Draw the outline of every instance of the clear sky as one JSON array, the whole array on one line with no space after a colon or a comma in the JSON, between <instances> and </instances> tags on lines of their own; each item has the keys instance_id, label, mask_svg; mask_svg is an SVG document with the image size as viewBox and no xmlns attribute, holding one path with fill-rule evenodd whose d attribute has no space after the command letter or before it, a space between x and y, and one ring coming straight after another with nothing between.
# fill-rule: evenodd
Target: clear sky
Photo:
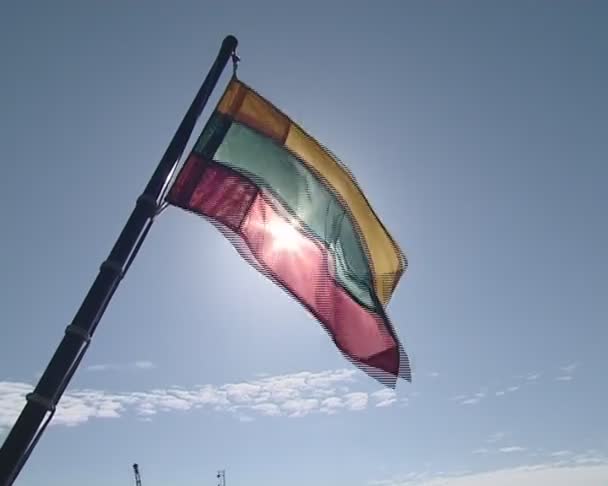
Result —
<instances>
[{"instance_id":1,"label":"clear sky","mask_svg":"<svg viewBox=\"0 0 608 486\"><path fill-rule=\"evenodd\" d=\"M410 265L388 309L413 362L413 384L401 382L394 396L344 360L316 322L293 300L248 266L209 223L172 207L162 214L107 312L56 416L16 484L22 486L131 485L133 461L140 463L144 485L215 485L215 469L226 468L229 486L365 486L517 484L527 486L602 485L608 483L607 294L608 66L608 3L599 1L471 1L293 2L235 0L230 2L89 1L5 2L0 19L0 142L2 149L0 286L0 439L5 436L27 393L43 370L208 69L225 34L240 38L240 77L280 107L349 165L380 216L407 254ZM215 103L229 76L227 70L211 101Z\"/></svg>"}]
</instances>

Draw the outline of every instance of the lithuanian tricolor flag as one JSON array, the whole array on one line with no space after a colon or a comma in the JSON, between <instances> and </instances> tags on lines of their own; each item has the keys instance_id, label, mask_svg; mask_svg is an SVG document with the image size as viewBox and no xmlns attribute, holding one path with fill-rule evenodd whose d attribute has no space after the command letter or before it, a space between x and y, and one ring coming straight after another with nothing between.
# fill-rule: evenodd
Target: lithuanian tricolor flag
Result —
<instances>
[{"instance_id":1,"label":"lithuanian tricolor flag","mask_svg":"<svg viewBox=\"0 0 608 486\"><path fill-rule=\"evenodd\" d=\"M411 381L409 361L385 312L385 308L407 264L405 257L376 215L349 171L327 150L273 105L239 80L233 77L173 185L167 198L169 203L205 217L218 227L248 262L294 297L317 318L346 357L370 375L386 385L394 387L398 376Z\"/></svg>"}]
</instances>

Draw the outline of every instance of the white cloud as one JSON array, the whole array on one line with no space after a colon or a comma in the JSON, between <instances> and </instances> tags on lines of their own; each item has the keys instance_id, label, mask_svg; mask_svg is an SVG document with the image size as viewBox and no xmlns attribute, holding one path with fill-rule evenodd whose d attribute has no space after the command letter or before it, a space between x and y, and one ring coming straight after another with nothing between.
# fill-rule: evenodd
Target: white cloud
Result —
<instances>
[{"instance_id":1,"label":"white cloud","mask_svg":"<svg viewBox=\"0 0 608 486\"><path fill-rule=\"evenodd\" d=\"M262 403L251 406L251 410L259 412L263 415L272 416L276 416L281 414L281 410L276 404L272 403Z\"/></svg>"},{"instance_id":2,"label":"white cloud","mask_svg":"<svg viewBox=\"0 0 608 486\"><path fill-rule=\"evenodd\" d=\"M406 407L409 405L409 398L407 397L403 397L405 398L400 398L398 401L399 405L397 405L401 408ZM389 406L387 405L381 405L384 406Z\"/></svg>"},{"instance_id":3,"label":"white cloud","mask_svg":"<svg viewBox=\"0 0 608 486\"><path fill-rule=\"evenodd\" d=\"M497 432L493 434L485 441L488 443L494 443L498 442L502 440L506 437L506 434L503 432Z\"/></svg>"},{"instance_id":4,"label":"white cloud","mask_svg":"<svg viewBox=\"0 0 608 486\"><path fill-rule=\"evenodd\" d=\"M451 400L459 402L459 404L464 405L474 405L479 403L483 399L487 396L487 389L483 387L480 391L469 395L458 395L451 398Z\"/></svg>"},{"instance_id":5,"label":"white cloud","mask_svg":"<svg viewBox=\"0 0 608 486\"><path fill-rule=\"evenodd\" d=\"M33 386L23 383L19 383L0 381L0 431L13 422L20 412L25 403L24 399L25 395L33 390Z\"/></svg>"},{"instance_id":6,"label":"white cloud","mask_svg":"<svg viewBox=\"0 0 608 486\"><path fill-rule=\"evenodd\" d=\"M371 397L377 402L375 407L385 407L391 405L397 401L396 392L390 389L382 389L377 391L370 394Z\"/></svg>"},{"instance_id":7,"label":"white cloud","mask_svg":"<svg viewBox=\"0 0 608 486\"><path fill-rule=\"evenodd\" d=\"M96 364L94 365L90 365L85 367L85 371L94 371L92 372L99 371L105 371L112 370L117 368L117 365L105 364Z\"/></svg>"},{"instance_id":8,"label":"white cloud","mask_svg":"<svg viewBox=\"0 0 608 486\"><path fill-rule=\"evenodd\" d=\"M332 414L336 413L340 408L344 407L344 403L342 398L336 397L331 397L323 400L321 403L320 411L327 414Z\"/></svg>"},{"instance_id":9,"label":"white cloud","mask_svg":"<svg viewBox=\"0 0 608 486\"><path fill-rule=\"evenodd\" d=\"M473 405L479 403L480 399L479 397L473 397L475 398L470 398L466 399L461 402L462 405Z\"/></svg>"},{"instance_id":10,"label":"white cloud","mask_svg":"<svg viewBox=\"0 0 608 486\"><path fill-rule=\"evenodd\" d=\"M572 363L565 366L561 367L560 366L560 370L567 374L569 374L573 373L573 371L579 367L579 364L577 363Z\"/></svg>"},{"instance_id":11,"label":"white cloud","mask_svg":"<svg viewBox=\"0 0 608 486\"><path fill-rule=\"evenodd\" d=\"M354 392L348 394L344 396L344 402L347 409L355 411L358 410L362 410L366 408L368 403L368 394L361 392Z\"/></svg>"},{"instance_id":12,"label":"white cloud","mask_svg":"<svg viewBox=\"0 0 608 486\"><path fill-rule=\"evenodd\" d=\"M562 466L551 464L543 464L523 466L486 472L451 474L452 475L438 474L432 475L411 473L398 480L387 480L373 481L372 484L380 486L511 486L570 486L574 485L595 486L606 486L608 478L608 463L595 465L579 466L572 465Z\"/></svg>"},{"instance_id":13,"label":"white cloud","mask_svg":"<svg viewBox=\"0 0 608 486\"><path fill-rule=\"evenodd\" d=\"M204 408L218 412L231 413L241 420L248 420L258 416L275 416L302 417L312 413L333 414L341 410L360 411L367 408L371 397L376 406L383 407L392 405L396 400L394 390L380 390L369 395L363 392L351 391L356 370L331 370L320 372L305 372L275 376L268 376L247 382L218 385L206 385L189 388L175 387L138 392L127 392L115 393L99 390L76 390L66 392L60 402L52 425L78 425L94 418L116 418L130 413L147 420L161 412L182 411ZM24 396L34 388L26 383L0 381L0 430L10 427L25 403ZM140 362L136 367L146 369L153 365L148 362Z\"/></svg>"},{"instance_id":14,"label":"white cloud","mask_svg":"<svg viewBox=\"0 0 608 486\"><path fill-rule=\"evenodd\" d=\"M512 393L519 390L522 387L518 385L514 385L509 387L504 390L500 390L495 392L495 396L499 397L502 396L503 396L508 393Z\"/></svg>"},{"instance_id":15,"label":"white cloud","mask_svg":"<svg viewBox=\"0 0 608 486\"><path fill-rule=\"evenodd\" d=\"M560 367L561 374L556 377L556 381L560 381L567 382L573 380L573 374L575 370L579 367L579 363L572 363L565 366Z\"/></svg>"},{"instance_id":16,"label":"white cloud","mask_svg":"<svg viewBox=\"0 0 608 486\"><path fill-rule=\"evenodd\" d=\"M540 373L530 373L526 378L527 381L532 381L530 382L536 381L543 375Z\"/></svg>"},{"instance_id":17,"label":"white cloud","mask_svg":"<svg viewBox=\"0 0 608 486\"><path fill-rule=\"evenodd\" d=\"M280 405L280 408L285 412L291 417L302 417L312 412L319 407L319 400L310 398L312 399L301 399L289 400Z\"/></svg>"},{"instance_id":18,"label":"white cloud","mask_svg":"<svg viewBox=\"0 0 608 486\"><path fill-rule=\"evenodd\" d=\"M556 381L569 381L573 380L573 376L569 375L562 375L564 376L560 376L556 377Z\"/></svg>"},{"instance_id":19,"label":"white cloud","mask_svg":"<svg viewBox=\"0 0 608 486\"><path fill-rule=\"evenodd\" d=\"M431 371L433 372L429 372L428 375L433 378L436 378L440 376L440 373L435 371Z\"/></svg>"},{"instance_id":20,"label":"white cloud","mask_svg":"<svg viewBox=\"0 0 608 486\"><path fill-rule=\"evenodd\" d=\"M117 363L105 363L89 365L83 368L85 371L94 372L115 371L132 370L139 369L144 370L156 368L156 365L150 361L145 360L141 360L130 363L125 363L121 364Z\"/></svg>"},{"instance_id":21,"label":"white cloud","mask_svg":"<svg viewBox=\"0 0 608 486\"><path fill-rule=\"evenodd\" d=\"M143 360L145 361L136 361L134 364L135 367L139 369L152 369L156 367L152 362Z\"/></svg>"},{"instance_id":22,"label":"white cloud","mask_svg":"<svg viewBox=\"0 0 608 486\"><path fill-rule=\"evenodd\" d=\"M488 454L490 451L486 448L479 448L472 451L472 454L479 454L483 455L484 454Z\"/></svg>"},{"instance_id":23,"label":"white cloud","mask_svg":"<svg viewBox=\"0 0 608 486\"><path fill-rule=\"evenodd\" d=\"M240 403L248 403L256 400L262 390L261 386L249 383L240 383L238 384L229 384L224 386L223 388L226 394L226 398L231 402ZM262 398L266 399L271 398L266 395Z\"/></svg>"},{"instance_id":24,"label":"white cloud","mask_svg":"<svg viewBox=\"0 0 608 486\"><path fill-rule=\"evenodd\" d=\"M563 457L567 456L572 455L572 452L567 450L559 450L561 451L556 451L550 454L551 457Z\"/></svg>"},{"instance_id":25,"label":"white cloud","mask_svg":"<svg viewBox=\"0 0 608 486\"><path fill-rule=\"evenodd\" d=\"M510 446L506 447L503 447L498 449L500 452L505 453L511 453L522 452L526 451L526 448L518 446Z\"/></svg>"},{"instance_id":26,"label":"white cloud","mask_svg":"<svg viewBox=\"0 0 608 486\"><path fill-rule=\"evenodd\" d=\"M578 465L603 465L608 464L608 457L601 454L597 451L592 449L582 453L577 454L572 457L573 462Z\"/></svg>"}]
</instances>

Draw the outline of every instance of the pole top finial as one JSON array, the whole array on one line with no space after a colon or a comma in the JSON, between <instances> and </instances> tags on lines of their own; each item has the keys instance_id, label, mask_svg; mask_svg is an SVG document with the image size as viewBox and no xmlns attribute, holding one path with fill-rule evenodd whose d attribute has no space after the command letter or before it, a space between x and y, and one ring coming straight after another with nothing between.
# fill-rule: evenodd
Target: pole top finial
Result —
<instances>
[{"instance_id":1,"label":"pole top finial","mask_svg":"<svg viewBox=\"0 0 608 486\"><path fill-rule=\"evenodd\" d=\"M231 53L235 52L238 44L238 41L236 37L232 35L229 35L224 38L222 45L222 49L227 49Z\"/></svg>"}]
</instances>

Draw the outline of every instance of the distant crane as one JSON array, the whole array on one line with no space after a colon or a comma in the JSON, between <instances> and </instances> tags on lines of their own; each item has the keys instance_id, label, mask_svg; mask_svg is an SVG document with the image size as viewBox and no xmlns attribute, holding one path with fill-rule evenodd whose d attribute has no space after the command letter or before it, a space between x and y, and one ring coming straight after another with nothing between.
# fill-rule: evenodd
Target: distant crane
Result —
<instances>
[{"instance_id":1,"label":"distant crane","mask_svg":"<svg viewBox=\"0 0 608 486\"><path fill-rule=\"evenodd\" d=\"M225 470L220 470L217 472L218 486L226 486Z\"/></svg>"},{"instance_id":2,"label":"distant crane","mask_svg":"<svg viewBox=\"0 0 608 486\"><path fill-rule=\"evenodd\" d=\"M139 471L139 467L137 463L133 464L133 468L135 476L135 482L136 486L142 486L141 477Z\"/></svg>"}]
</instances>

